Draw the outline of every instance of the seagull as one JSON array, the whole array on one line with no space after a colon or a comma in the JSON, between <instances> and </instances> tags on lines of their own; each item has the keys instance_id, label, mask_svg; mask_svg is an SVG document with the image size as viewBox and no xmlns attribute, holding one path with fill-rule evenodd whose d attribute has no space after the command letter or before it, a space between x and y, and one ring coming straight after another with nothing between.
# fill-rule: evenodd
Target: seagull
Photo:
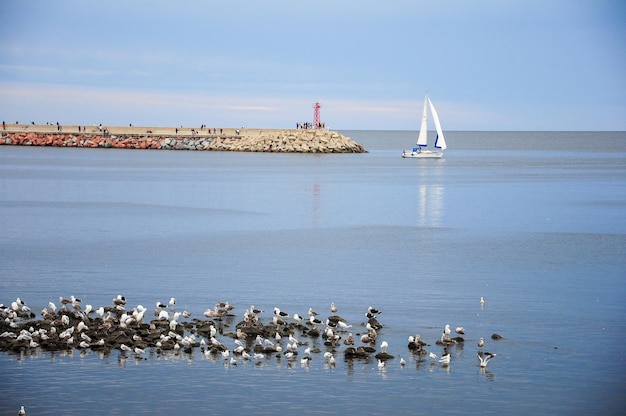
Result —
<instances>
[{"instance_id":1,"label":"seagull","mask_svg":"<svg viewBox=\"0 0 626 416\"><path fill-rule=\"evenodd\" d=\"M444 334L446 335L450 335L451 331L450 326L449 324L446 324L444 330Z\"/></svg>"},{"instance_id":2,"label":"seagull","mask_svg":"<svg viewBox=\"0 0 626 416\"><path fill-rule=\"evenodd\" d=\"M484 306L485 302L484 297L481 296L480 299L480 305L483 306Z\"/></svg>"},{"instance_id":3,"label":"seagull","mask_svg":"<svg viewBox=\"0 0 626 416\"><path fill-rule=\"evenodd\" d=\"M171 297L169 301L169 306L173 307L176 303L176 299L173 297Z\"/></svg>"},{"instance_id":4,"label":"seagull","mask_svg":"<svg viewBox=\"0 0 626 416\"><path fill-rule=\"evenodd\" d=\"M117 295L112 301L115 305L125 305L126 303L126 299L125 297L121 295Z\"/></svg>"},{"instance_id":5,"label":"seagull","mask_svg":"<svg viewBox=\"0 0 626 416\"><path fill-rule=\"evenodd\" d=\"M57 307L56 306L51 300L48 305L48 306L52 312L56 312Z\"/></svg>"},{"instance_id":6,"label":"seagull","mask_svg":"<svg viewBox=\"0 0 626 416\"><path fill-rule=\"evenodd\" d=\"M368 309L368 313L375 315L380 314L381 312L381 311L376 309L371 306L369 306Z\"/></svg>"},{"instance_id":7,"label":"seagull","mask_svg":"<svg viewBox=\"0 0 626 416\"><path fill-rule=\"evenodd\" d=\"M344 322L340 320L340 321L337 322L338 326L342 329L347 329L352 327L352 325L349 325Z\"/></svg>"},{"instance_id":8,"label":"seagull","mask_svg":"<svg viewBox=\"0 0 626 416\"><path fill-rule=\"evenodd\" d=\"M378 360L378 365L377 363L378 370L384 370L385 366L385 362L379 359Z\"/></svg>"},{"instance_id":9,"label":"seagull","mask_svg":"<svg viewBox=\"0 0 626 416\"><path fill-rule=\"evenodd\" d=\"M477 355L480 361L480 367L482 368L486 368L489 361L497 355L488 352L484 352L484 354L481 350Z\"/></svg>"},{"instance_id":10,"label":"seagull","mask_svg":"<svg viewBox=\"0 0 626 416\"><path fill-rule=\"evenodd\" d=\"M25 416L26 414L24 406L21 406L19 411L18 412L18 416Z\"/></svg>"},{"instance_id":11,"label":"seagull","mask_svg":"<svg viewBox=\"0 0 626 416\"><path fill-rule=\"evenodd\" d=\"M400 360L400 364L403 368L406 364L406 362L404 358L401 358Z\"/></svg>"},{"instance_id":12,"label":"seagull","mask_svg":"<svg viewBox=\"0 0 626 416\"><path fill-rule=\"evenodd\" d=\"M429 356L432 360L436 360L437 359L437 355L435 353L431 352L430 351Z\"/></svg>"},{"instance_id":13,"label":"seagull","mask_svg":"<svg viewBox=\"0 0 626 416\"><path fill-rule=\"evenodd\" d=\"M451 359L451 357L449 353L448 354L444 354L439 360L439 363L446 365L450 363Z\"/></svg>"},{"instance_id":14,"label":"seagull","mask_svg":"<svg viewBox=\"0 0 626 416\"><path fill-rule=\"evenodd\" d=\"M157 301L156 303L156 307L159 308L166 308L167 306L167 305L161 302Z\"/></svg>"},{"instance_id":15,"label":"seagull","mask_svg":"<svg viewBox=\"0 0 626 416\"><path fill-rule=\"evenodd\" d=\"M380 346L383 353L386 353L387 352L388 344L386 341L383 341Z\"/></svg>"},{"instance_id":16,"label":"seagull","mask_svg":"<svg viewBox=\"0 0 626 416\"><path fill-rule=\"evenodd\" d=\"M315 316L319 314L311 308L309 308L308 312L309 316Z\"/></svg>"},{"instance_id":17,"label":"seagull","mask_svg":"<svg viewBox=\"0 0 626 416\"><path fill-rule=\"evenodd\" d=\"M480 349L481 348L483 347L485 342L483 337L482 337L478 340L477 345Z\"/></svg>"},{"instance_id":18,"label":"seagull","mask_svg":"<svg viewBox=\"0 0 626 416\"><path fill-rule=\"evenodd\" d=\"M456 327L455 332L458 334L464 334L464 328L460 326L458 327Z\"/></svg>"},{"instance_id":19,"label":"seagull","mask_svg":"<svg viewBox=\"0 0 626 416\"><path fill-rule=\"evenodd\" d=\"M331 303L331 308L330 306L331 312L336 313L338 309L337 308L334 303L335 302Z\"/></svg>"}]
</instances>

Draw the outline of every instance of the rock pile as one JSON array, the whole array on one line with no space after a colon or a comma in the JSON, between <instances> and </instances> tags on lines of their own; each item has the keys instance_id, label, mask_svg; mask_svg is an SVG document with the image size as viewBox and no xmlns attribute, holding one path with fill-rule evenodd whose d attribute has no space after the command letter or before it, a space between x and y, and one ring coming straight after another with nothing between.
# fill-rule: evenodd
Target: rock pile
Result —
<instances>
[{"instance_id":1,"label":"rock pile","mask_svg":"<svg viewBox=\"0 0 626 416\"><path fill-rule=\"evenodd\" d=\"M0 139L0 144L7 145L40 146L67 147L114 148L141 149L184 150L207 150L211 139L204 137L199 138L179 137L146 136L126 135L111 135L107 136L100 134L75 134L51 133L45 134L30 132L21 132L17 133L4 133Z\"/></svg>"},{"instance_id":2,"label":"rock pile","mask_svg":"<svg viewBox=\"0 0 626 416\"><path fill-rule=\"evenodd\" d=\"M181 136L167 136L151 134L138 135L134 134L124 134L110 135L99 133L51 133L27 132L4 132L0 138L0 145L108 148L147 149L176 150L201 150L255 152L323 153L365 153L363 146L336 132L323 130L269 130L233 135Z\"/></svg>"},{"instance_id":3,"label":"rock pile","mask_svg":"<svg viewBox=\"0 0 626 416\"><path fill-rule=\"evenodd\" d=\"M277 152L300 153L365 153L363 146L336 132L323 130L285 130L266 134L262 134L255 136L248 136L224 138L217 137L209 145L209 150L251 152Z\"/></svg>"}]
</instances>

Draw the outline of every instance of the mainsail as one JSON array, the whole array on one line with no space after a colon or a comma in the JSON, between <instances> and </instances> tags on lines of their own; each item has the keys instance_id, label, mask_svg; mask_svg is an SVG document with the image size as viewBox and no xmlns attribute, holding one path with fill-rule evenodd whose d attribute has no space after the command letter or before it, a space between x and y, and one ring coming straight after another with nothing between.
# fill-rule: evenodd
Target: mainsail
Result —
<instances>
[{"instance_id":1,"label":"mainsail","mask_svg":"<svg viewBox=\"0 0 626 416\"><path fill-rule=\"evenodd\" d=\"M423 147L427 147L427 134L428 124L427 107L427 103L429 100L427 95L425 95L424 102L423 111L420 130L417 142L417 146Z\"/></svg>"}]
</instances>

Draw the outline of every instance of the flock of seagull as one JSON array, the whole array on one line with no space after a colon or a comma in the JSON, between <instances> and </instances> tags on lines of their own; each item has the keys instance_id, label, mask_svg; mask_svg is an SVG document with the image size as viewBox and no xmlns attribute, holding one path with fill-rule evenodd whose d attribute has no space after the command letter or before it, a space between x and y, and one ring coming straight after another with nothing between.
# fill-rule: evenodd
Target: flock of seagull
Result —
<instances>
[{"instance_id":1,"label":"flock of seagull","mask_svg":"<svg viewBox=\"0 0 626 416\"><path fill-rule=\"evenodd\" d=\"M15 352L26 352L40 349L46 351L91 350L106 353L116 350L142 360L151 349L158 354L186 352L191 355L197 347L205 356L215 359L221 358L230 365L235 366L242 361L261 362L272 356L285 357L289 363L299 362L303 366L308 366L314 354L322 354L326 364L334 368L339 350L343 348L344 360L376 358L378 370L383 371L394 356L388 353L388 343L379 336L383 326L378 318L382 311L370 306L366 309L364 321L354 326L338 315L336 304L330 303L331 314L324 318L310 307L305 317L296 313L291 315L276 307L269 313L252 305L243 311L242 320L235 324L234 306L227 302L217 302L214 307L204 311L203 318L196 318L188 311L178 311L173 296L167 303L156 302L152 313L141 304L129 309L125 296L117 295L109 306L94 307L73 296L59 298L59 307L53 301L40 311L41 320L20 297L8 305L0 304L0 351ZM408 351L421 360L428 360L447 368L452 360L451 347L465 342L463 327L456 327L453 334L450 324L446 324L440 338L434 343L444 349L440 357L424 348L430 345L417 334L408 337ZM485 339L481 338L477 341L479 367L484 370L496 354L484 351ZM321 338L326 351L322 350L307 340ZM404 367L407 361L402 357L398 363ZM502 337L494 333L491 338L496 340ZM481 307L486 303L481 296L480 303Z\"/></svg>"}]
</instances>

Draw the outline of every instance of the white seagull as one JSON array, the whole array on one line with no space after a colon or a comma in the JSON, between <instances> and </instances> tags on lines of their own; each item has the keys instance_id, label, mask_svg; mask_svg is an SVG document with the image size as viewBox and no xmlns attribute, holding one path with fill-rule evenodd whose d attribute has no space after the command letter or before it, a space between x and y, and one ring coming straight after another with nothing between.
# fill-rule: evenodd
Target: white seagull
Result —
<instances>
[{"instance_id":1,"label":"white seagull","mask_svg":"<svg viewBox=\"0 0 626 416\"><path fill-rule=\"evenodd\" d=\"M477 345L480 349L481 348L483 347L485 342L483 337L482 337L478 340Z\"/></svg>"},{"instance_id":2,"label":"white seagull","mask_svg":"<svg viewBox=\"0 0 626 416\"><path fill-rule=\"evenodd\" d=\"M439 359L439 363L446 365L450 363L451 359L451 358L450 354L445 354Z\"/></svg>"},{"instance_id":3,"label":"white seagull","mask_svg":"<svg viewBox=\"0 0 626 416\"><path fill-rule=\"evenodd\" d=\"M488 352L484 352L480 351L477 355L480 361L480 367L482 368L486 368L489 361L497 355Z\"/></svg>"}]
</instances>

